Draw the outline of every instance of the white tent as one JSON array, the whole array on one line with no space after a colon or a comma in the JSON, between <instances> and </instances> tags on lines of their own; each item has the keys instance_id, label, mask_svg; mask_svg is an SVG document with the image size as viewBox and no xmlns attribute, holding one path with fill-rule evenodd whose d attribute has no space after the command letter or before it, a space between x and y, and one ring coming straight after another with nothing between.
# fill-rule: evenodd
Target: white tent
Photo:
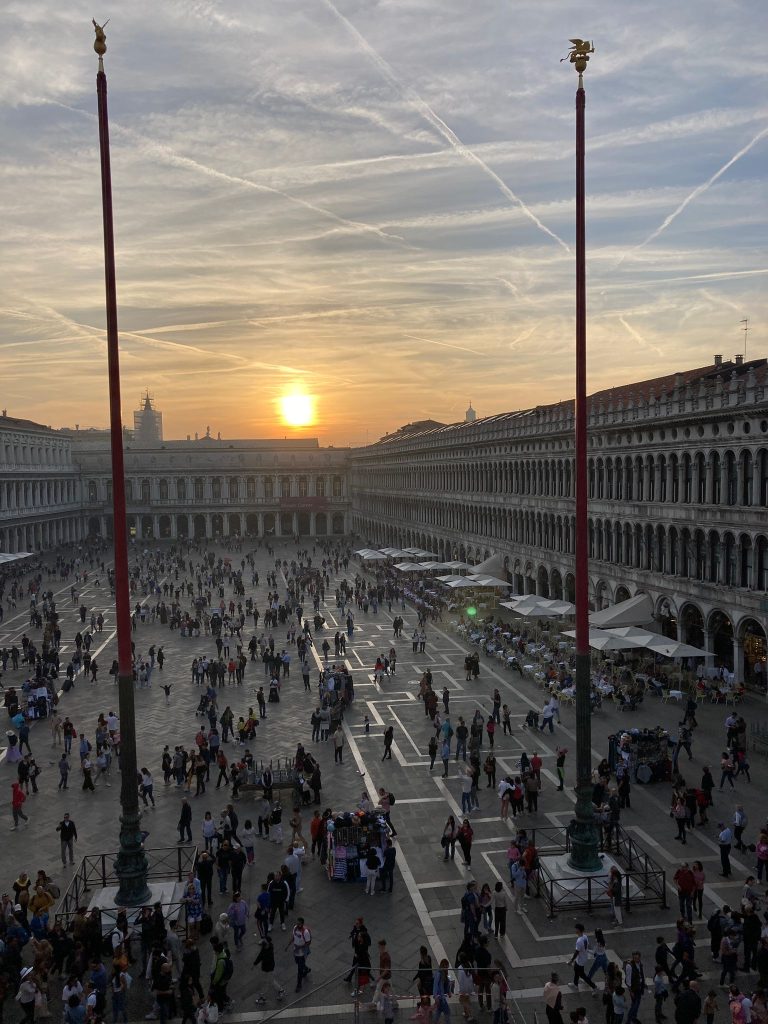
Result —
<instances>
[{"instance_id":1,"label":"white tent","mask_svg":"<svg viewBox=\"0 0 768 1024\"><path fill-rule=\"evenodd\" d=\"M421 572L424 568L421 564L413 562L405 562L396 564L395 568L400 571L408 573L413 572Z\"/></svg>"},{"instance_id":2,"label":"white tent","mask_svg":"<svg viewBox=\"0 0 768 1024\"><path fill-rule=\"evenodd\" d=\"M445 563L445 567L457 570L468 570L474 568L466 562L456 560L454 561L450 561Z\"/></svg>"},{"instance_id":3,"label":"white tent","mask_svg":"<svg viewBox=\"0 0 768 1024\"><path fill-rule=\"evenodd\" d=\"M504 557L500 554L494 554L479 564L472 567L475 574L494 575L498 577L502 577L506 575L506 568L504 562Z\"/></svg>"},{"instance_id":4,"label":"white tent","mask_svg":"<svg viewBox=\"0 0 768 1024\"><path fill-rule=\"evenodd\" d=\"M635 647L648 648L654 643L662 643L667 639L659 634L651 632L649 630L634 626L625 626L605 630L605 632L620 638L632 641Z\"/></svg>"},{"instance_id":5,"label":"white tent","mask_svg":"<svg viewBox=\"0 0 768 1024\"><path fill-rule=\"evenodd\" d=\"M658 642L654 642L647 645L648 649L669 658L698 657L705 657L708 652L690 645L660 637Z\"/></svg>"},{"instance_id":6,"label":"white tent","mask_svg":"<svg viewBox=\"0 0 768 1024\"><path fill-rule=\"evenodd\" d=\"M422 568L430 570L447 568L446 567L445 563L434 561L430 561L422 563Z\"/></svg>"},{"instance_id":7,"label":"white tent","mask_svg":"<svg viewBox=\"0 0 768 1024\"><path fill-rule=\"evenodd\" d=\"M418 558L435 559L439 557L437 553L428 551L423 549L417 549L416 551L412 552L413 556Z\"/></svg>"},{"instance_id":8,"label":"white tent","mask_svg":"<svg viewBox=\"0 0 768 1024\"><path fill-rule=\"evenodd\" d=\"M17 552L13 553L0 553L0 564L7 564L27 558L32 557L34 553L30 552Z\"/></svg>"},{"instance_id":9,"label":"white tent","mask_svg":"<svg viewBox=\"0 0 768 1024\"><path fill-rule=\"evenodd\" d=\"M537 618L556 617L573 614L574 605L569 602L538 597L534 595L528 595L500 603L502 607L510 609L516 614L529 618Z\"/></svg>"},{"instance_id":10,"label":"white tent","mask_svg":"<svg viewBox=\"0 0 768 1024\"><path fill-rule=\"evenodd\" d=\"M631 626L647 626L653 622L653 607L650 597L644 593L640 593L629 599L590 615L589 620L591 625L601 628L609 628Z\"/></svg>"},{"instance_id":11,"label":"white tent","mask_svg":"<svg viewBox=\"0 0 768 1024\"><path fill-rule=\"evenodd\" d=\"M456 574L449 574L447 575L437 577L437 580L444 583L448 583L466 578Z\"/></svg>"},{"instance_id":12,"label":"white tent","mask_svg":"<svg viewBox=\"0 0 768 1024\"><path fill-rule=\"evenodd\" d=\"M381 552L371 550L362 555L362 560L367 561L380 561L385 560L387 556Z\"/></svg>"},{"instance_id":13,"label":"white tent","mask_svg":"<svg viewBox=\"0 0 768 1024\"><path fill-rule=\"evenodd\" d=\"M589 646L596 650L619 650L632 648L636 646L634 641L615 636L598 629L591 628L589 632ZM576 634L575 630L566 630L562 635L575 638Z\"/></svg>"},{"instance_id":14,"label":"white tent","mask_svg":"<svg viewBox=\"0 0 768 1024\"><path fill-rule=\"evenodd\" d=\"M481 586L478 582L467 577L460 577L445 584L452 589L467 588L477 588Z\"/></svg>"},{"instance_id":15,"label":"white tent","mask_svg":"<svg viewBox=\"0 0 768 1024\"><path fill-rule=\"evenodd\" d=\"M508 588L512 585L507 581L490 576L471 573L468 578L476 581L478 585L483 587L504 588Z\"/></svg>"}]
</instances>

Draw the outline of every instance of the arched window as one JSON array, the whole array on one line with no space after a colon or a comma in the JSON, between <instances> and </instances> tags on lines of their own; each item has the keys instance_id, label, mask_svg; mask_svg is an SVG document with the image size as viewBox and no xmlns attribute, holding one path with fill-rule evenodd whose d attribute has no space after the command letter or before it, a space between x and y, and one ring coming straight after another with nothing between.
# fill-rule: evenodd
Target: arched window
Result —
<instances>
[{"instance_id":1,"label":"arched window","mask_svg":"<svg viewBox=\"0 0 768 1024\"><path fill-rule=\"evenodd\" d=\"M205 491L203 478L197 477L194 481L194 499L201 502L204 498Z\"/></svg>"},{"instance_id":2,"label":"arched window","mask_svg":"<svg viewBox=\"0 0 768 1024\"><path fill-rule=\"evenodd\" d=\"M280 497L291 497L291 479L288 477L280 477Z\"/></svg>"},{"instance_id":3,"label":"arched window","mask_svg":"<svg viewBox=\"0 0 768 1024\"><path fill-rule=\"evenodd\" d=\"M151 494L150 481L144 478L141 482L141 500L142 504L149 504L151 499Z\"/></svg>"},{"instance_id":4,"label":"arched window","mask_svg":"<svg viewBox=\"0 0 768 1024\"><path fill-rule=\"evenodd\" d=\"M306 476L300 476L298 479L298 493L299 497L306 497L308 494L308 481Z\"/></svg>"},{"instance_id":5,"label":"arched window","mask_svg":"<svg viewBox=\"0 0 768 1024\"><path fill-rule=\"evenodd\" d=\"M96 502L98 499L98 490L97 485L95 481L89 481L88 488L88 498L89 502Z\"/></svg>"},{"instance_id":6,"label":"arched window","mask_svg":"<svg viewBox=\"0 0 768 1024\"><path fill-rule=\"evenodd\" d=\"M264 493L265 497L270 499L274 497L274 482L272 477L264 477L263 479Z\"/></svg>"},{"instance_id":7,"label":"arched window","mask_svg":"<svg viewBox=\"0 0 768 1024\"><path fill-rule=\"evenodd\" d=\"M239 481L237 477L233 477L229 479L228 490L229 488L229 500L237 500L239 497Z\"/></svg>"},{"instance_id":8,"label":"arched window","mask_svg":"<svg viewBox=\"0 0 768 1024\"><path fill-rule=\"evenodd\" d=\"M159 482L159 496L161 500L167 500L169 495L168 482L166 479L161 479Z\"/></svg>"},{"instance_id":9,"label":"arched window","mask_svg":"<svg viewBox=\"0 0 768 1024\"><path fill-rule=\"evenodd\" d=\"M182 478L178 478L176 481L176 496L179 501L183 501L186 500L186 481Z\"/></svg>"},{"instance_id":10,"label":"arched window","mask_svg":"<svg viewBox=\"0 0 768 1024\"><path fill-rule=\"evenodd\" d=\"M212 499L215 501L219 501L222 496L222 482L220 477L214 477L211 483Z\"/></svg>"},{"instance_id":11,"label":"arched window","mask_svg":"<svg viewBox=\"0 0 768 1024\"><path fill-rule=\"evenodd\" d=\"M256 481L254 477L248 477L246 480L246 494L248 499L252 499L256 497Z\"/></svg>"},{"instance_id":12,"label":"arched window","mask_svg":"<svg viewBox=\"0 0 768 1024\"><path fill-rule=\"evenodd\" d=\"M332 482L332 497L342 497L343 490L342 485L342 479L338 476L334 476Z\"/></svg>"}]
</instances>

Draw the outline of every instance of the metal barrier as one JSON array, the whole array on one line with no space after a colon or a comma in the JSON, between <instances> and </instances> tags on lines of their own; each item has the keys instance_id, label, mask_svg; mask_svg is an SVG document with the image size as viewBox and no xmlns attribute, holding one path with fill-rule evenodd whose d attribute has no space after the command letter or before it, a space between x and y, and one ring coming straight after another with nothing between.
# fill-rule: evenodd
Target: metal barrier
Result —
<instances>
[{"instance_id":1,"label":"metal barrier","mask_svg":"<svg viewBox=\"0 0 768 1024\"><path fill-rule=\"evenodd\" d=\"M88 895L92 889L101 889L120 883L113 867L117 852L87 855L82 860L63 895L55 914L55 921L67 927L78 909L88 904L90 899ZM148 881L172 879L182 883L189 872L193 870L197 859L198 851L196 846L176 846L167 848L145 850L148 862Z\"/></svg>"},{"instance_id":2,"label":"metal barrier","mask_svg":"<svg viewBox=\"0 0 768 1024\"><path fill-rule=\"evenodd\" d=\"M612 855L622 874L622 901L627 914L637 905L659 904L662 908L667 909L666 890L666 871L620 826L614 826L610 833L606 830L600 837L600 851ZM553 875L545 863L540 863L534 880L536 897L542 898L547 902L549 919L553 918L559 910L579 909L591 913L596 905L608 906L607 873L583 876L580 886L574 886L573 877ZM531 830L531 838L540 856L570 853L571 847L570 836L567 830L545 828ZM605 845L604 840L610 835L611 845ZM540 846L536 836L542 840Z\"/></svg>"}]
</instances>

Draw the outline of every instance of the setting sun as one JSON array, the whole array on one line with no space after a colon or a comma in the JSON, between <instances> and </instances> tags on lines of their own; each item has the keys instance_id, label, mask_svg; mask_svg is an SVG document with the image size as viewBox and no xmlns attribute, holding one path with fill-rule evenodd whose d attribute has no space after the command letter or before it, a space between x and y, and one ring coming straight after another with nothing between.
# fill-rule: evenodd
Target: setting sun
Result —
<instances>
[{"instance_id":1,"label":"setting sun","mask_svg":"<svg viewBox=\"0 0 768 1024\"><path fill-rule=\"evenodd\" d=\"M310 425L314 422L314 399L310 396L303 393L296 392L283 396L279 400L279 404L282 420L285 425L293 427L302 427Z\"/></svg>"}]
</instances>

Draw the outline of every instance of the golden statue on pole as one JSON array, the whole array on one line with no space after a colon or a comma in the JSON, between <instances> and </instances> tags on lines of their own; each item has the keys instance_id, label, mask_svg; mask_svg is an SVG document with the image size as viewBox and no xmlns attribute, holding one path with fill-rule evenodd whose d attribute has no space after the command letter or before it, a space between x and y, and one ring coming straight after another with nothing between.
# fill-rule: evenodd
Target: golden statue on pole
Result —
<instances>
[{"instance_id":1,"label":"golden statue on pole","mask_svg":"<svg viewBox=\"0 0 768 1024\"><path fill-rule=\"evenodd\" d=\"M593 43L577 38L568 41L572 44L567 58L562 58L561 62L567 59L573 64L580 77L586 69L590 54L595 52Z\"/></svg>"},{"instance_id":2,"label":"golden statue on pole","mask_svg":"<svg viewBox=\"0 0 768 1024\"><path fill-rule=\"evenodd\" d=\"M94 42L94 49L100 59L101 59L106 52L106 37L104 29L108 23L108 21L104 23L104 26L97 24L93 18L92 20L96 34L96 38Z\"/></svg>"}]
</instances>

